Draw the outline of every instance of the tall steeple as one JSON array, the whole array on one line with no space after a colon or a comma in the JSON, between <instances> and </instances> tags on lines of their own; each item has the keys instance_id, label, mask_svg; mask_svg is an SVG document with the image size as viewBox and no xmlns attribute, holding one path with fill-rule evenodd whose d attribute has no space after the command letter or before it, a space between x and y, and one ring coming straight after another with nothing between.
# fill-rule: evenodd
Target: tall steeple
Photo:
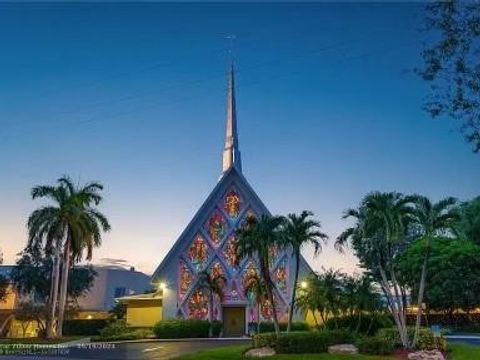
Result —
<instances>
[{"instance_id":1,"label":"tall steeple","mask_svg":"<svg viewBox=\"0 0 480 360\"><path fill-rule=\"evenodd\" d=\"M238 140L235 96L234 73L234 67L232 61L228 75L227 102L226 130L225 145L223 153L223 174L233 166L239 171L242 172L241 157L239 149Z\"/></svg>"}]
</instances>

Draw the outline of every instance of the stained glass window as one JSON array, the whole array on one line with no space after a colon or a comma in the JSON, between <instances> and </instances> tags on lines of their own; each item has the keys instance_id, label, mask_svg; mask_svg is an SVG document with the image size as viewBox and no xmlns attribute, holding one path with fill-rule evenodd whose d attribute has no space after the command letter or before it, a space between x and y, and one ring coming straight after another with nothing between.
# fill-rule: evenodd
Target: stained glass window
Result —
<instances>
[{"instance_id":1,"label":"stained glass window","mask_svg":"<svg viewBox=\"0 0 480 360\"><path fill-rule=\"evenodd\" d=\"M249 281L251 281L251 279L259 275L258 274L258 273L256 265L251 260L246 267L243 274L242 280L242 284L244 289L247 288Z\"/></svg>"},{"instance_id":2,"label":"stained glass window","mask_svg":"<svg viewBox=\"0 0 480 360\"><path fill-rule=\"evenodd\" d=\"M232 267L233 268L237 268L239 264L238 247L238 243L237 239L235 235L231 235L228 239L225 245L223 252L224 257L228 265Z\"/></svg>"},{"instance_id":3,"label":"stained glass window","mask_svg":"<svg viewBox=\"0 0 480 360\"><path fill-rule=\"evenodd\" d=\"M183 298L187 292L193 280L193 275L189 268L188 267L184 262L180 262L179 277L179 294L180 298Z\"/></svg>"},{"instance_id":4,"label":"stained glass window","mask_svg":"<svg viewBox=\"0 0 480 360\"><path fill-rule=\"evenodd\" d=\"M278 247L274 245L269 247L269 265L271 266L275 265L277 259L278 253L279 255Z\"/></svg>"},{"instance_id":5,"label":"stained glass window","mask_svg":"<svg viewBox=\"0 0 480 360\"><path fill-rule=\"evenodd\" d=\"M188 250L188 256L192 263L195 267L197 271L203 270L205 263L208 258L208 246L205 240L202 236L198 234L195 238L192 244Z\"/></svg>"},{"instance_id":6,"label":"stained glass window","mask_svg":"<svg viewBox=\"0 0 480 360\"><path fill-rule=\"evenodd\" d=\"M239 226L243 227L247 224L247 220L250 218L257 218L256 214L252 209L248 209L246 212L246 213L241 222L241 225Z\"/></svg>"},{"instance_id":7,"label":"stained glass window","mask_svg":"<svg viewBox=\"0 0 480 360\"><path fill-rule=\"evenodd\" d=\"M276 282L277 289L278 289L284 293L288 292L287 291L287 262L285 258L283 258L276 270L274 275Z\"/></svg>"},{"instance_id":8,"label":"stained glass window","mask_svg":"<svg viewBox=\"0 0 480 360\"><path fill-rule=\"evenodd\" d=\"M272 308L271 303L267 298L260 306L260 312L262 317L267 320L272 318L273 314L273 306Z\"/></svg>"},{"instance_id":9,"label":"stained glass window","mask_svg":"<svg viewBox=\"0 0 480 360\"><path fill-rule=\"evenodd\" d=\"M225 277L225 272L223 267L219 261L215 262L211 269L210 276L213 279L217 279L220 277L226 278ZM219 285L223 287L225 285L224 280L223 279Z\"/></svg>"},{"instance_id":10,"label":"stained glass window","mask_svg":"<svg viewBox=\"0 0 480 360\"><path fill-rule=\"evenodd\" d=\"M190 318L200 319L204 319L208 314L208 297L201 289L197 289L191 296L188 303L188 310Z\"/></svg>"},{"instance_id":11,"label":"stained glass window","mask_svg":"<svg viewBox=\"0 0 480 360\"><path fill-rule=\"evenodd\" d=\"M207 230L210 238L217 247L225 235L227 231L227 225L226 221L221 213L217 209L210 218L207 223Z\"/></svg>"},{"instance_id":12,"label":"stained glass window","mask_svg":"<svg viewBox=\"0 0 480 360\"><path fill-rule=\"evenodd\" d=\"M240 212L241 206L241 199L237 192L233 189L229 191L225 197L224 204L224 209L228 216L233 219L237 218Z\"/></svg>"}]
</instances>

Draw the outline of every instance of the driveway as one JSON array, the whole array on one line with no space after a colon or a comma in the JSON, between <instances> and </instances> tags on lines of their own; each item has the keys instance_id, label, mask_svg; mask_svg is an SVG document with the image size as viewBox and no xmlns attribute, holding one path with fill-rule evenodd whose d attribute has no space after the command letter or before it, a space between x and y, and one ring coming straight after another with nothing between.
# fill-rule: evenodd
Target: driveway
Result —
<instances>
[{"instance_id":1,"label":"driveway","mask_svg":"<svg viewBox=\"0 0 480 360\"><path fill-rule=\"evenodd\" d=\"M252 341L248 339L228 340L215 340L203 339L205 340L185 341L163 341L124 343L92 343L73 345L67 348L59 349L48 349L49 354L30 356L2 356L2 359L18 359L31 360L34 358L40 358L43 360L52 360L67 359L71 360L90 359L120 360L135 359L162 360L175 358L181 355L218 347L237 345L249 345Z\"/></svg>"}]
</instances>

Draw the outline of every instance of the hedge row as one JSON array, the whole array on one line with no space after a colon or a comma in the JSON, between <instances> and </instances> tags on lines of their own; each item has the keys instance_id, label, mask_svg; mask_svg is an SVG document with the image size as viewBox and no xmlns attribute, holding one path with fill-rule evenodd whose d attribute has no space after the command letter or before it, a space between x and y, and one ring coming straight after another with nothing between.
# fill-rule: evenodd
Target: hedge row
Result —
<instances>
[{"instance_id":1,"label":"hedge row","mask_svg":"<svg viewBox=\"0 0 480 360\"><path fill-rule=\"evenodd\" d=\"M154 325L153 332L157 338L163 338L167 339L178 338L204 338L208 337L210 324L209 321L203 320L163 320ZM217 337L221 334L222 325L222 321L213 321L213 336Z\"/></svg>"},{"instance_id":2,"label":"hedge row","mask_svg":"<svg viewBox=\"0 0 480 360\"><path fill-rule=\"evenodd\" d=\"M417 347L423 350L429 350L437 348L442 351L445 351L447 346L445 338L442 337L438 339L435 338L431 329L427 328L421 328L419 334L418 342ZM380 329L377 336L386 340L393 344L394 347L401 347L402 345L399 333L396 327ZM410 327L407 329L409 338L411 339L413 338L415 327Z\"/></svg>"},{"instance_id":3,"label":"hedge row","mask_svg":"<svg viewBox=\"0 0 480 360\"><path fill-rule=\"evenodd\" d=\"M355 342L355 337L351 332L342 330L323 330L321 331L301 331L286 333L280 333L278 337L273 333L259 334L254 336L254 347L258 347L269 346L275 348L277 353L318 353L327 352L329 346L339 344Z\"/></svg>"},{"instance_id":4,"label":"hedge row","mask_svg":"<svg viewBox=\"0 0 480 360\"><path fill-rule=\"evenodd\" d=\"M64 336L92 336L99 335L101 330L106 327L109 323L109 319L75 319L71 320L64 320L62 329Z\"/></svg>"},{"instance_id":5,"label":"hedge row","mask_svg":"<svg viewBox=\"0 0 480 360\"><path fill-rule=\"evenodd\" d=\"M310 326L305 322L292 322L291 331L306 331L310 330ZM267 321L265 322L260 322L260 333L274 332L274 326L273 322ZM257 330L257 323L255 322L250 322L249 325L249 329L254 332L258 331ZM279 322L280 331L286 331L287 329L288 324L283 322Z\"/></svg>"},{"instance_id":6,"label":"hedge row","mask_svg":"<svg viewBox=\"0 0 480 360\"><path fill-rule=\"evenodd\" d=\"M353 332L369 336L375 335L379 329L392 327L394 324L392 317L388 314L363 314L359 316L356 315L331 318L326 321L325 326L328 329L347 329Z\"/></svg>"}]
</instances>

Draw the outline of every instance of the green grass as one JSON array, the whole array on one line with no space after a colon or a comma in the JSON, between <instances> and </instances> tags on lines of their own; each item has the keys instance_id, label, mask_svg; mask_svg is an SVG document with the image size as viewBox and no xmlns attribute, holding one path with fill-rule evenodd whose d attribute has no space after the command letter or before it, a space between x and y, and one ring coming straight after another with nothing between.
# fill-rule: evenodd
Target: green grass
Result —
<instances>
[{"instance_id":1,"label":"green grass","mask_svg":"<svg viewBox=\"0 0 480 360\"><path fill-rule=\"evenodd\" d=\"M224 347L202 351L197 353L185 355L177 358L174 360L245 360L243 353L247 347L237 346L230 346L228 347ZM394 357L357 355L333 355L323 353L325 354L287 354L277 355L267 358L273 360L393 360Z\"/></svg>"},{"instance_id":2,"label":"green grass","mask_svg":"<svg viewBox=\"0 0 480 360\"><path fill-rule=\"evenodd\" d=\"M454 360L469 360L480 359L480 347L471 345L463 344L455 343L457 344L449 344L447 349L451 350L451 359Z\"/></svg>"}]
</instances>

